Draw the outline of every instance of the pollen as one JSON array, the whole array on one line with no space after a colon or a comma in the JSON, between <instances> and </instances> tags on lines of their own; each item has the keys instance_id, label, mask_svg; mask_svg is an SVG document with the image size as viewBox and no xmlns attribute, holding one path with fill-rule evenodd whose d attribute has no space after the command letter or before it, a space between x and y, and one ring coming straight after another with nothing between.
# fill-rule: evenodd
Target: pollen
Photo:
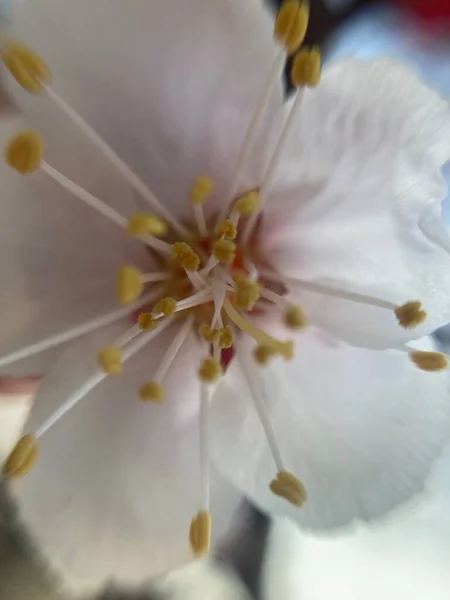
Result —
<instances>
[{"instance_id":1,"label":"pollen","mask_svg":"<svg viewBox=\"0 0 450 600\"><path fill-rule=\"evenodd\" d=\"M43 90L43 83L49 83L51 79L51 74L47 65L38 54L28 47L18 42L9 40L6 44L2 52L2 57L6 67L19 84L22 87L32 94L40 94Z\"/></svg>"},{"instance_id":2,"label":"pollen","mask_svg":"<svg viewBox=\"0 0 450 600\"><path fill-rule=\"evenodd\" d=\"M218 361L211 357L207 357L202 363L199 370L199 376L202 381L208 383L213 383L218 380L221 375L223 374L222 369Z\"/></svg>"},{"instance_id":3,"label":"pollen","mask_svg":"<svg viewBox=\"0 0 450 600\"><path fill-rule=\"evenodd\" d=\"M209 176L205 175L199 175L195 181L192 187L190 197L191 203L195 205L203 204L212 194L214 190L214 182Z\"/></svg>"},{"instance_id":4,"label":"pollen","mask_svg":"<svg viewBox=\"0 0 450 600\"><path fill-rule=\"evenodd\" d=\"M200 265L200 258L191 247L190 245L185 242L177 242L172 245L172 256L173 260L179 263L182 267L188 271L193 272L198 270Z\"/></svg>"},{"instance_id":5,"label":"pollen","mask_svg":"<svg viewBox=\"0 0 450 600\"><path fill-rule=\"evenodd\" d=\"M309 5L305 2L298 2L298 0L284 0L281 6L276 19L274 32L276 37L284 44L286 51L289 55L294 54L303 42L306 34L309 18Z\"/></svg>"},{"instance_id":6,"label":"pollen","mask_svg":"<svg viewBox=\"0 0 450 600\"><path fill-rule=\"evenodd\" d=\"M103 349L98 353L98 362L100 366L104 372L110 375L117 375L121 373L123 369L122 358L122 350L118 347L114 346L110 346Z\"/></svg>"},{"instance_id":7,"label":"pollen","mask_svg":"<svg viewBox=\"0 0 450 600\"><path fill-rule=\"evenodd\" d=\"M157 216L152 213L137 213L129 219L127 226L127 230L129 234L136 237L140 236L151 235L149 236L163 237L167 234L168 228L165 222Z\"/></svg>"},{"instance_id":8,"label":"pollen","mask_svg":"<svg viewBox=\"0 0 450 600\"><path fill-rule=\"evenodd\" d=\"M284 321L287 327L296 330L303 329L308 325L308 321L304 312L301 307L297 306L290 306L285 310L284 317Z\"/></svg>"},{"instance_id":9,"label":"pollen","mask_svg":"<svg viewBox=\"0 0 450 600\"><path fill-rule=\"evenodd\" d=\"M150 313L141 313L138 318L138 322L140 329L148 331L152 331L154 329L158 326L158 321L154 319L153 315Z\"/></svg>"},{"instance_id":10,"label":"pollen","mask_svg":"<svg viewBox=\"0 0 450 600\"><path fill-rule=\"evenodd\" d=\"M244 194L237 199L233 207L234 211L243 216L247 216L259 210L261 202L260 194L256 191L252 191Z\"/></svg>"},{"instance_id":11,"label":"pollen","mask_svg":"<svg viewBox=\"0 0 450 600\"><path fill-rule=\"evenodd\" d=\"M130 304L136 301L142 293L143 286L142 275L140 270L132 266L124 265L119 271L117 283L117 293L119 302L124 305Z\"/></svg>"},{"instance_id":12,"label":"pollen","mask_svg":"<svg viewBox=\"0 0 450 600\"><path fill-rule=\"evenodd\" d=\"M410 358L419 369L430 372L436 372L443 371L449 368L449 357L443 353L420 351L416 350L409 353Z\"/></svg>"},{"instance_id":13,"label":"pollen","mask_svg":"<svg viewBox=\"0 0 450 600\"><path fill-rule=\"evenodd\" d=\"M153 308L153 313L157 314L162 313L166 317L172 317L177 307L177 303L175 299L168 297L162 299L158 302L156 304Z\"/></svg>"},{"instance_id":14,"label":"pollen","mask_svg":"<svg viewBox=\"0 0 450 600\"><path fill-rule=\"evenodd\" d=\"M230 327L227 326L222 328L219 331L219 347L222 349L226 349L231 348L234 342L234 336L233 332Z\"/></svg>"},{"instance_id":15,"label":"pollen","mask_svg":"<svg viewBox=\"0 0 450 600\"><path fill-rule=\"evenodd\" d=\"M165 388L160 382L156 381L151 381L141 386L139 393L140 399L144 402L152 401L155 402L160 403L164 402L165 398Z\"/></svg>"},{"instance_id":16,"label":"pollen","mask_svg":"<svg viewBox=\"0 0 450 600\"><path fill-rule=\"evenodd\" d=\"M403 305L396 308L395 313L399 323L404 329L412 329L422 324L427 319L427 313L423 309L421 301L410 301Z\"/></svg>"},{"instance_id":17,"label":"pollen","mask_svg":"<svg viewBox=\"0 0 450 600\"><path fill-rule=\"evenodd\" d=\"M250 311L254 306L257 301L260 297L260 288L259 284L255 281L250 280L249 278L240 277L237 279L236 302L237 306L245 310Z\"/></svg>"},{"instance_id":18,"label":"pollen","mask_svg":"<svg viewBox=\"0 0 450 600\"><path fill-rule=\"evenodd\" d=\"M198 557L206 556L210 548L211 536L211 529L212 521L210 511L200 511L192 521L190 527L189 536L190 544L194 554Z\"/></svg>"},{"instance_id":19,"label":"pollen","mask_svg":"<svg viewBox=\"0 0 450 600\"><path fill-rule=\"evenodd\" d=\"M32 173L38 169L41 163L44 153L45 146L43 140L39 134L33 131L26 131L17 135L10 140L6 148L5 157L6 163L21 174L28 174Z\"/></svg>"},{"instance_id":20,"label":"pollen","mask_svg":"<svg viewBox=\"0 0 450 600\"><path fill-rule=\"evenodd\" d=\"M215 242L214 249L214 255L220 262L231 263L235 260L236 254L236 245L233 241L225 239L220 239Z\"/></svg>"},{"instance_id":21,"label":"pollen","mask_svg":"<svg viewBox=\"0 0 450 600\"><path fill-rule=\"evenodd\" d=\"M208 324L204 323L199 326L198 331L205 341L211 344L215 342L219 339L220 331L219 329L212 329Z\"/></svg>"},{"instance_id":22,"label":"pollen","mask_svg":"<svg viewBox=\"0 0 450 600\"><path fill-rule=\"evenodd\" d=\"M291 81L294 86L301 87L316 87L320 81L322 64L320 50L317 48L306 49L306 48L298 52L293 61L291 72Z\"/></svg>"},{"instance_id":23,"label":"pollen","mask_svg":"<svg viewBox=\"0 0 450 600\"><path fill-rule=\"evenodd\" d=\"M215 233L217 237L223 237L232 240L236 238L237 233L237 229L233 222L229 218L215 228Z\"/></svg>"},{"instance_id":24,"label":"pollen","mask_svg":"<svg viewBox=\"0 0 450 600\"><path fill-rule=\"evenodd\" d=\"M29 473L33 469L37 462L39 454L39 451L36 440L33 435L27 434L21 438L12 451L6 461L3 467L3 472L8 476L14 478L19 478Z\"/></svg>"},{"instance_id":25,"label":"pollen","mask_svg":"<svg viewBox=\"0 0 450 600\"><path fill-rule=\"evenodd\" d=\"M259 345L254 349L253 354L254 358L257 363L262 366L266 366L269 362L272 357L276 355L275 349L271 346Z\"/></svg>"},{"instance_id":26,"label":"pollen","mask_svg":"<svg viewBox=\"0 0 450 600\"><path fill-rule=\"evenodd\" d=\"M292 473L285 471L280 471L277 475L276 479L272 480L269 487L274 494L285 499L293 505L297 507L303 506L307 499L307 493L303 484Z\"/></svg>"}]
</instances>

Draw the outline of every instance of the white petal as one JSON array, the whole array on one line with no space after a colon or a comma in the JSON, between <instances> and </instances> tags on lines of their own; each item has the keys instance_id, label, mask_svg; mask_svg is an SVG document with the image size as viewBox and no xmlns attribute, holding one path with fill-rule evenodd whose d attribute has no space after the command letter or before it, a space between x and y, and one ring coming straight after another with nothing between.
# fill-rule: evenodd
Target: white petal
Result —
<instances>
[{"instance_id":1,"label":"white petal","mask_svg":"<svg viewBox=\"0 0 450 600\"><path fill-rule=\"evenodd\" d=\"M267 412L278 441L285 468L294 473L304 484L309 497L303 508L296 508L271 494L267 485L277 472L263 431L251 402L245 378L237 363L233 363L222 387L218 390L212 408L214 456L218 468L261 508L290 518L307 528L332 528L345 525L356 519L369 520L379 518L421 490L433 462L439 455L449 435L450 409L447 374L424 373L413 366L406 354L389 351L364 350L337 342L321 331L311 329L296 337L296 356L290 364L276 359L265 370L255 366L247 375L259 380L266 396Z\"/></svg>"},{"instance_id":2,"label":"white petal","mask_svg":"<svg viewBox=\"0 0 450 600\"><path fill-rule=\"evenodd\" d=\"M185 0L155 0L151 2L112 0L82 0L75 3L56 0L38 0L37 2L17 3L15 17L18 34L43 55L53 72L55 89L97 130L116 151L149 185L165 204L186 208L188 190L198 173L210 173L219 189L228 183L247 126L277 50L272 38L273 18L259 0ZM46 99L26 103L26 110L38 126L49 132L51 148L62 163L70 147L70 138L64 140L64 148L60 148L62 120L55 114L59 111ZM261 153L257 152L246 184L257 185L255 170L260 168ZM274 93L271 113L282 104L281 80ZM265 122L257 148L263 147L269 124Z\"/></svg>"},{"instance_id":3,"label":"white petal","mask_svg":"<svg viewBox=\"0 0 450 600\"><path fill-rule=\"evenodd\" d=\"M450 158L450 112L448 104L405 69L388 60L380 60L372 63L342 62L328 68L317 90L307 93L297 126L293 133L272 199L267 205L264 239L270 259L280 271L304 279L326 282L339 288L363 293L400 304L410 300L421 300L430 316L422 328L406 332L399 327L390 311L373 310L308 294L300 295L314 322L351 343L382 348L428 333L450 319L450 256L426 236L419 226L426 214L438 210L446 190L440 167Z\"/></svg>"},{"instance_id":4,"label":"white petal","mask_svg":"<svg viewBox=\"0 0 450 600\"><path fill-rule=\"evenodd\" d=\"M151 271L153 264L145 246L129 239L127 234L50 181L40 172L26 178L18 174L1 161L2 200L0 204L0 270L2 291L0 295L0 328L2 332L0 347L0 358L33 343L118 308L115 289L118 268L126 261ZM24 119L11 110L4 112L0 121L0 139L5 141L26 127ZM55 355L51 353L47 356L38 356L36 361L7 366L2 370L7 373L19 370L23 372L40 372Z\"/></svg>"},{"instance_id":5,"label":"white petal","mask_svg":"<svg viewBox=\"0 0 450 600\"><path fill-rule=\"evenodd\" d=\"M195 374L202 355L193 335L174 364L166 381L167 399L165 405L143 404L138 398L137 389L149 380L174 332L173 327L126 364L123 376L106 380L40 439L40 458L35 470L11 486L19 505L21 518L43 555L63 573L65 582L83 588L95 587L112 578L120 583L139 583L192 559L188 538L189 523L199 509L200 495L197 421L199 385ZM83 382L95 367L95 356L100 346L117 335L117 326L80 342L67 351L56 369L44 383L33 408L27 427L31 431ZM212 503L214 538L220 538L226 531L241 496L214 472L212 483Z\"/></svg>"}]
</instances>

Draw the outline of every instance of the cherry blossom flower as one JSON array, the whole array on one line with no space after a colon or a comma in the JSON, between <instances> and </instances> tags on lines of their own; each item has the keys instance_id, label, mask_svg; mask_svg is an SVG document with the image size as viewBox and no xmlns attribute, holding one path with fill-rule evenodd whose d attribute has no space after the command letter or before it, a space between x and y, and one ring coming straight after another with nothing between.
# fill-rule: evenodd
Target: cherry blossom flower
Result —
<instances>
[{"instance_id":1,"label":"cherry blossom flower","mask_svg":"<svg viewBox=\"0 0 450 600\"><path fill-rule=\"evenodd\" d=\"M445 191L440 169L450 155L450 111L445 102L402 67L388 60L365 64L350 60L329 66L321 76L320 50L302 46L309 16L306 3L286 0L275 21L260 2L232 0L86 1L36 0L15 5L15 30L4 36L0 53L11 74L10 91L25 114L2 125L2 134L9 137L2 174L2 338L0 365L6 373L46 373L23 436L4 466L24 521L43 553L67 572L86 582L112 577L133 580L160 573L209 549L211 530L219 538L227 528L241 492L272 514L286 515L305 527L330 528L381 516L418 492L448 437L450 413L445 355L416 350L411 343L450 319L450 246L438 212ZM293 55L294 96L284 104L282 75L286 54Z\"/></svg>"}]
</instances>

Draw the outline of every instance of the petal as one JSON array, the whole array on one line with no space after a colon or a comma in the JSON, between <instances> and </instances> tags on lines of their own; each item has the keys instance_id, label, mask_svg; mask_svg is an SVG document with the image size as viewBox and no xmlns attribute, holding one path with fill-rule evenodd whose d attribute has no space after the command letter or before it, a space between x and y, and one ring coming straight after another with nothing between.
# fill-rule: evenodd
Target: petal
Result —
<instances>
[{"instance_id":1,"label":"petal","mask_svg":"<svg viewBox=\"0 0 450 600\"><path fill-rule=\"evenodd\" d=\"M219 470L263 509L289 517L304 527L318 529L343 526L356 519L367 521L379 518L420 491L434 461L440 454L449 434L450 410L447 374L428 374L416 369L405 354L392 351L365 350L337 342L325 333L311 328L296 338L296 356L290 364L277 359L264 369L251 366L247 376L257 379L264 391L268 416L278 442L285 467L302 480L309 497L302 509L296 508L271 494L267 484L275 476L276 468L260 423L251 401L245 377L237 362L230 367L229 374L215 397L212 409L213 455Z\"/></svg>"},{"instance_id":2,"label":"petal","mask_svg":"<svg viewBox=\"0 0 450 600\"><path fill-rule=\"evenodd\" d=\"M54 184L41 173L25 177L17 174L1 160L2 201L0 205L0 270L2 291L0 295L0 328L2 332L0 347L0 364L5 355L118 308L115 289L118 268L125 262L131 262L149 271L153 265L145 246L129 239L127 234ZM0 116L0 139L7 140L27 126L24 119L11 109L5 109ZM51 351L30 361L5 366L2 372L40 373L56 355ZM116 190L127 191L119 186ZM104 183L105 192L108 186Z\"/></svg>"},{"instance_id":3,"label":"petal","mask_svg":"<svg viewBox=\"0 0 450 600\"><path fill-rule=\"evenodd\" d=\"M34 46L47 61L53 72L55 89L91 124L168 206L186 206L188 190L198 173L210 173L219 189L228 183L244 135L277 49L272 37L273 19L259 0L242 1L238 0L157 0L152 2L112 0L61 2L57 0L40 0L25 6L18 2L15 15L16 28L22 39ZM55 115L58 111L48 99L27 101L19 94L20 101L34 121L50 138L51 148L62 163L71 147L65 139L65 155L60 143L62 119ZM274 92L271 113L282 104L281 80ZM255 185L255 169L261 169L259 151L246 185ZM268 124L263 123L261 137L265 140Z\"/></svg>"},{"instance_id":4,"label":"petal","mask_svg":"<svg viewBox=\"0 0 450 600\"><path fill-rule=\"evenodd\" d=\"M13 495L19 504L21 518L43 555L62 572L67 583L87 588L98 586L113 577L118 583L140 583L149 577L158 575L192 558L188 542L189 523L199 508L200 495L197 423L199 385L195 373L202 354L193 335L174 364L166 381L167 400L164 405L144 404L138 400L137 390L151 375L176 329L171 328L127 363L122 377L107 379L39 439L40 457L34 472L11 484ZM98 335L89 337L70 348L44 383L37 398L27 425L27 431L32 431L94 371L97 350L117 335L118 327L112 327ZM240 495L213 472L212 489L213 536L218 539L227 529Z\"/></svg>"},{"instance_id":5,"label":"petal","mask_svg":"<svg viewBox=\"0 0 450 600\"><path fill-rule=\"evenodd\" d=\"M264 242L273 265L283 273L402 304L410 300L421 300L430 316L423 327L410 331L402 331L391 311L379 310L309 294L299 294L312 321L350 343L379 348L393 346L405 340L422 336L449 320L450 256L425 235L419 226L427 214L437 210L446 192L440 167L450 158L450 113L448 104L405 69L388 60L380 60L372 63L343 62L332 66L325 72L321 85L305 97L304 104L279 174L278 186L274 188L274 201L268 203L265 220Z\"/></svg>"}]
</instances>

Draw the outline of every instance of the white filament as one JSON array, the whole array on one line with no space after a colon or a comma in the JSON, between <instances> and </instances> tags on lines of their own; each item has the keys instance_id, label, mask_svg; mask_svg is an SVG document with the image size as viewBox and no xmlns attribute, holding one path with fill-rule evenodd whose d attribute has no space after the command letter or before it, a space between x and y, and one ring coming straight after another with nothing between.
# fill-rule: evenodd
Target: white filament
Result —
<instances>
[{"instance_id":1,"label":"white filament","mask_svg":"<svg viewBox=\"0 0 450 600\"><path fill-rule=\"evenodd\" d=\"M188 336L193 323L193 315L189 315L175 336L168 348L156 370L152 378L160 382L164 378L174 361L177 355Z\"/></svg>"},{"instance_id":2,"label":"white filament","mask_svg":"<svg viewBox=\"0 0 450 600\"><path fill-rule=\"evenodd\" d=\"M201 506L202 510L209 511L210 505L210 458L211 454L210 449L209 420L209 409L212 393L211 386L202 384L200 390L199 432L200 462L201 494Z\"/></svg>"}]
</instances>

